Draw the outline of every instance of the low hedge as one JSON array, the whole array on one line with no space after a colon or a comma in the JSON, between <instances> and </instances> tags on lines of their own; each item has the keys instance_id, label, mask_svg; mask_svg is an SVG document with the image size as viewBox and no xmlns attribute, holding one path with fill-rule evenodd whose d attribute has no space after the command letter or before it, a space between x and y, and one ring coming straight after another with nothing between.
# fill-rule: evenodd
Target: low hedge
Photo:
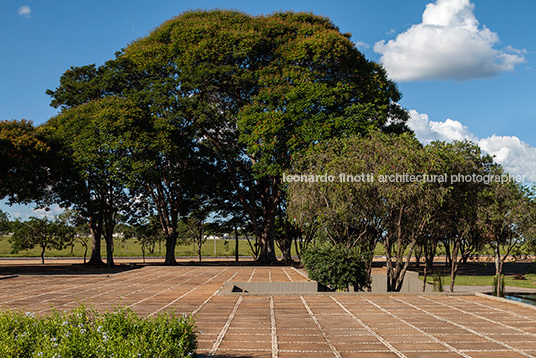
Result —
<instances>
[{"instance_id":1,"label":"low hedge","mask_svg":"<svg viewBox=\"0 0 536 358\"><path fill-rule=\"evenodd\" d=\"M141 318L130 309L120 308L110 313L99 314L94 310L81 306L73 311L65 313L56 311L48 316L35 316L34 314L8 310L0 311L0 358L14 357L21 358L27 357L66 358L89 358L114 357L118 358L145 357L163 358L170 357L194 357L197 345L196 334L192 317L177 317L170 313L164 313L152 318Z\"/></svg>"}]
</instances>

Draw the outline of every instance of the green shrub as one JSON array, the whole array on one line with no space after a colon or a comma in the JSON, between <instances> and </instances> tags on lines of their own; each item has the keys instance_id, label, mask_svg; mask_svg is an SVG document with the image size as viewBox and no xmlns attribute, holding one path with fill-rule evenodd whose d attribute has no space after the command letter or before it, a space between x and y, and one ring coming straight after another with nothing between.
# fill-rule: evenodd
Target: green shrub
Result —
<instances>
[{"instance_id":1,"label":"green shrub","mask_svg":"<svg viewBox=\"0 0 536 358\"><path fill-rule=\"evenodd\" d=\"M357 290L362 290L370 285L370 278L367 271L367 266L363 255L356 249L349 249L343 245L337 245L329 243L310 245L305 251L302 257L303 262L310 279L314 280L327 287L336 290L347 290L350 284Z\"/></svg>"},{"instance_id":2,"label":"green shrub","mask_svg":"<svg viewBox=\"0 0 536 358\"><path fill-rule=\"evenodd\" d=\"M32 314L13 311L0 311L0 358L16 357L77 358L88 358L115 357L119 358L144 357L193 357L197 345L193 320L188 317L176 317L172 314L165 313L153 318L142 318L129 309L120 308L111 313L101 314L82 306L68 313L55 312L49 316L37 317Z\"/></svg>"}]
</instances>

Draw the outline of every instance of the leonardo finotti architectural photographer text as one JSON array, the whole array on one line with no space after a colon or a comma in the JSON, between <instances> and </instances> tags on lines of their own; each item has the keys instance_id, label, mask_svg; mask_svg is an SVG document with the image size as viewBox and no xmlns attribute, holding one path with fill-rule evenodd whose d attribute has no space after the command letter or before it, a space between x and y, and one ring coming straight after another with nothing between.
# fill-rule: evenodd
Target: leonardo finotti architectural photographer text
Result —
<instances>
[{"instance_id":1,"label":"leonardo finotti architectural photographer text","mask_svg":"<svg viewBox=\"0 0 536 358\"><path fill-rule=\"evenodd\" d=\"M525 175L514 175L510 174L496 175L486 175L474 174L468 175L459 173L451 175L445 174L437 175L401 173L385 175L376 175L372 173L351 174L343 173L336 175L324 173L320 175L306 174L290 174L292 175L283 174L283 182L288 183L295 182L318 183L331 183L335 182L344 183L372 183L376 181L380 183L390 183L394 182L401 183L428 182L426 183L460 183L475 182L487 184L494 182L504 183L511 182L520 183L525 181Z\"/></svg>"}]
</instances>

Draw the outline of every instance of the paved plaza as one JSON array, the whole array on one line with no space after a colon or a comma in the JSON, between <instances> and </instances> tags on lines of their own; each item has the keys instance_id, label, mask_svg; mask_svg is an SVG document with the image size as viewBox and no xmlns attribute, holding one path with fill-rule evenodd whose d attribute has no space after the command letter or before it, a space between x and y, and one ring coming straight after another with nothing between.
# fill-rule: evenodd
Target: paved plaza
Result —
<instances>
[{"instance_id":1,"label":"paved plaza","mask_svg":"<svg viewBox=\"0 0 536 358\"><path fill-rule=\"evenodd\" d=\"M478 296L349 294L301 295L268 295L220 294L219 290L225 282L285 281L286 282L307 281L303 271L290 267L220 266L146 266L136 269L113 272L81 271L65 274L61 271L44 274L37 272L0 280L0 306L45 314L53 309L66 310L79 306L81 301L101 311L112 310L118 305L127 306L141 315L151 316L172 308L177 314L194 314L198 328L199 356L204 357L443 357L536 357L536 310Z\"/></svg>"}]
</instances>

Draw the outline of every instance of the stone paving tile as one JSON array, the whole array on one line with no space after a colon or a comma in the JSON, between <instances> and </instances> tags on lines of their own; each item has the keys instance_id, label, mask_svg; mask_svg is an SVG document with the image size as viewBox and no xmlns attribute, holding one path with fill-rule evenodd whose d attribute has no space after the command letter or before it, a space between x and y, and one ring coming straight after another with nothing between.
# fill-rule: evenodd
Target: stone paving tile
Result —
<instances>
[{"instance_id":1,"label":"stone paving tile","mask_svg":"<svg viewBox=\"0 0 536 358\"><path fill-rule=\"evenodd\" d=\"M199 345L198 353L202 357L389 357L536 357L536 310L474 296L376 295L272 296L225 296L216 294L225 281L306 281L302 271L288 267L179 266L175 267L147 266L142 268L114 274L62 275L25 275L0 281L0 307L25 310L43 314L49 313L53 307L59 310L73 309L83 302L100 311L111 310L118 305L128 305L138 314L150 316L171 308L177 314L195 314Z\"/></svg>"}]
</instances>

